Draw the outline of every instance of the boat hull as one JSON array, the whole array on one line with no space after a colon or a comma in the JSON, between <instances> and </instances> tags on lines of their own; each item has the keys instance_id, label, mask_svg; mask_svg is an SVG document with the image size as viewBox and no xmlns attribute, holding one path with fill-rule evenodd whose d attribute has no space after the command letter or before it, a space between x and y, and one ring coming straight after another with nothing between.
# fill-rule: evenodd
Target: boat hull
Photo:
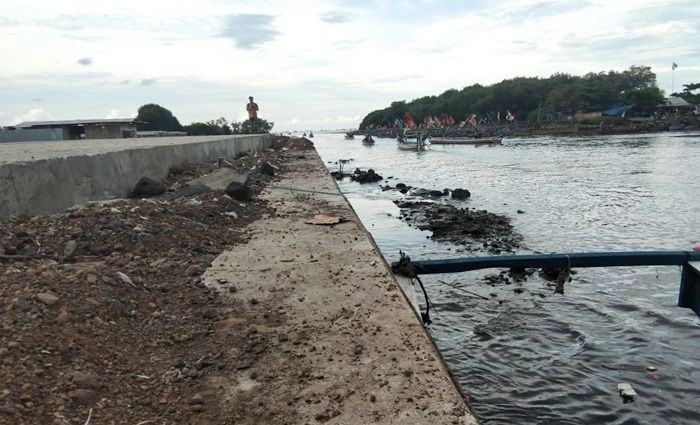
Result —
<instances>
[{"instance_id":1,"label":"boat hull","mask_svg":"<svg viewBox=\"0 0 700 425\"><path fill-rule=\"evenodd\" d=\"M431 138L430 143L434 145L470 145L493 144L500 144L502 139L498 137L492 138L484 138L480 139L466 138Z\"/></svg>"}]
</instances>

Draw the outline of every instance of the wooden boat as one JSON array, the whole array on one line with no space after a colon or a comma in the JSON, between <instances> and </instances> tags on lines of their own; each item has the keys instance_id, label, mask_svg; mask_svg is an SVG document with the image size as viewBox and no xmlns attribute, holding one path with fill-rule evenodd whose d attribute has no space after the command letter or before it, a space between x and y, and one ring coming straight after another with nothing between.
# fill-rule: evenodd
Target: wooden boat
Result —
<instances>
[{"instance_id":1,"label":"wooden boat","mask_svg":"<svg viewBox=\"0 0 700 425\"><path fill-rule=\"evenodd\" d=\"M425 151L426 141L427 138L420 134L417 134L414 142L412 137L408 136L399 139L398 143L398 147L400 150L415 151Z\"/></svg>"},{"instance_id":2,"label":"wooden boat","mask_svg":"<svg viewBox=\"0 0 700 425\"><path fill-rule=\"evenodd\" d=\"M470 145L493 144L500 144L502 140L502 137L480 138L474 138L452 137L430 137L430 144L441 145Z\"/></svg>"},{"instance_id":3,"label":"wooden boat","mask_svg":"<svg viewBox=\"0 0 700 425\"><path fill-rule=\"evenodd\" d=\"M362 141L363 145L374 145L375 142L371 135L366 135Z\"/></svg>"},{"instance_id":4,"label":"wooden boat","mask_svg":"<svg viewBox=\"0 0 700 425\"><path fill-rule=\"evenodd\" d=\"M345 140L353 140L354 138L354 134L352 133L346 133L345 136Z\"/></svg>"}]
</instances>

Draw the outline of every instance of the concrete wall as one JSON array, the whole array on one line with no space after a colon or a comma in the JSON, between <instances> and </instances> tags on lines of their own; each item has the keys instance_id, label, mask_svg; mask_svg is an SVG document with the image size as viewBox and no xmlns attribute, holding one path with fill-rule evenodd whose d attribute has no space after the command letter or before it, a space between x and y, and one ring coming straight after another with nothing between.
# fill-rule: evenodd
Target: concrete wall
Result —
<instances>
[{"instance_id":1,"label":"concrete wall","mask_svg":"<svg viewBox=\"0 0 700 425\"><path fill-rule=\"evenodd\" d=\"M6 130L0 131L0 143L5 142L16 142L39 141L59 141L64 140L62 128L48 128L46 129L33 129L11 130Z\"/></svg>"},{"instance_id":2,"label":"concrete wall","mask_svg":"<svg viewBox=\"0 0 700 425\"><path fill-rule=\"evenodd\" d=\"M94 155L71 156L64 158L56 158L27 162L14 162L0 166L0 220L5 220L11 215L30 215L54 213L84 202L128 196L138 180L145 176L157 179L165 178L170 167L175 164L213 161L220 157L233 158L240 153L264 149L272 145L275 136L268 135L237 136L219 140L127 149ZM86 145L85 152L89 152L89 140Z\"/></svg>"}]
</instances>

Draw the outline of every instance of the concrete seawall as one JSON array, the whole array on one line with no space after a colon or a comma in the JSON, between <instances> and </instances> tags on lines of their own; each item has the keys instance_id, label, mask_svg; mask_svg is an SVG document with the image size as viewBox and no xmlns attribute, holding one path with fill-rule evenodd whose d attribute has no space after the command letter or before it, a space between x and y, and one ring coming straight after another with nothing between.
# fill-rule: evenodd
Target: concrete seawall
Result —
<instances>
[{"instance_id":1,"label":"concrete seawall","mask_svg":"<svg viewBox=\"0 0 700 425\"><path fill-rule=\"evenodd\" d=\"M171 165L211 161L221 157L232 158L243 152L258 150L271 146L275 136L267 135L198 137L185 137L154 139L130 139L53 142L16 143L0 145L0 221L12 215L25 214L29 215L53 213L83 202L127 196L138 180L145 176L157 179L165 178Z\"/></svg>"}]
</instances>

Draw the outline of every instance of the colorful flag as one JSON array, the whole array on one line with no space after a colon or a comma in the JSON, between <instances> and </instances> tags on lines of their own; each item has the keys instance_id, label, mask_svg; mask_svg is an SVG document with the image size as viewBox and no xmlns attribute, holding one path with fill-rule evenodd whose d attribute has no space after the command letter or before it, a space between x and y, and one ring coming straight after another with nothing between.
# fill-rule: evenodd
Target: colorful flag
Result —
<instances>
[{"instance_id":1,"label":"colorful flag","mask_svg":"<svg viewBox=\"0 0 700 425\"><path fill-rule=\"evenodd\" d=\"M678 66L674 61L672 64L672 71L676 71L675 70Z\"/></svg>"}]
</instances>

